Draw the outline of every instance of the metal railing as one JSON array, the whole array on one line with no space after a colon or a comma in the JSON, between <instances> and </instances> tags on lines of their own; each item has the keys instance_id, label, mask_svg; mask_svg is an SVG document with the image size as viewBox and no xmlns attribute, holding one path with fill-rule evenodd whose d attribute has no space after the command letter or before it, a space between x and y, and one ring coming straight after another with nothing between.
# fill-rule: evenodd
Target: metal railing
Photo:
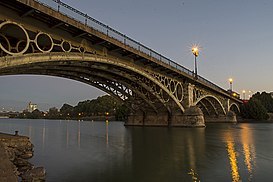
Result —
<instances>
[{"instance_id":1,"label":"metal railing","mask_svg":"<svg viewBox=\"0 0 273 182\"><path fill-rule=\"evenodd\" d=\"M84 13L66 4L60 0L34 0L36 1L71 18L90 27L122 43L126 46L128 46L137 50L145 54L178 70L190 76L194 77L194 75L192 71L182 66L151 49L121 33L95 19ZM206 79L198 75L197 78L200 81L219 91L221 91L227 93L227 91Z\"/></svg>"}]
</instances>

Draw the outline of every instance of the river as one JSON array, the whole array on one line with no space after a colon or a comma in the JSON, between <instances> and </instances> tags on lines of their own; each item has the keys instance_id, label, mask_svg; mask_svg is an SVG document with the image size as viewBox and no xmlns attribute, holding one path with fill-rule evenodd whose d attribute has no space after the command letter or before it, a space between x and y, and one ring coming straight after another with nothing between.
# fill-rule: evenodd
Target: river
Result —
<instances>
[{"instance_id":1,"label":"river","mask_svg":"<svg viewBox=\"0 0 273 182\"><path fill-rule=\"evenodd\" d=\"M34 156L30 161L36 166L42 166L46 168L47 174L46 181L51 182L97 181L100 182L116 181L121 182L154 182L213 181L272 181L273 157L273 124L252 123L232 124L207 124L207 128L177 128L155 127L124 127L122 122L100 122L78 121L56 120L30 120L8 119L0 119L0 132L13 133L18 130L19 134L29 136L34 146Z\"/></svg>"}]
</instances>

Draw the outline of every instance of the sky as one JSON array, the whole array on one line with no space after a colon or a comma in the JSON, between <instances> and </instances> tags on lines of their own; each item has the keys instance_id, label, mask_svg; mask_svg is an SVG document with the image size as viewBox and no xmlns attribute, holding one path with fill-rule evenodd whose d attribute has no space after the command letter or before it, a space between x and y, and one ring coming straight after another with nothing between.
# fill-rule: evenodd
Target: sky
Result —
<instances>
[{"instance_id":1,"label":"sky","mask_svg":"<svg viewBox=\"0 0 273 182\"><path fill-rule=\"evenodd\" d=\"M267 0L175 0L117 0L113 1L109 0L62 0L66 3L115 29L180 64L192 70L194 69L194 58L191 52L191 45L198 44L201 50L198 59L198 74L204 77L223 88L228 90L229 86L228 79L233 78L233 89L239 93L245 90L252 93L265 91L269 92L273 91L273 61L271 53L273 49L273 25L272 21L273 13L273 0ZM78 82L60 78L40 76L2 76L0 79L0 107L14 107L19 109L24 106L30 101L39 105L44 109L54 106L61 107L63 103L68 103L75 106L79 101L95 98L105 93L91 86Z\"/></svg>"}]
</instances>

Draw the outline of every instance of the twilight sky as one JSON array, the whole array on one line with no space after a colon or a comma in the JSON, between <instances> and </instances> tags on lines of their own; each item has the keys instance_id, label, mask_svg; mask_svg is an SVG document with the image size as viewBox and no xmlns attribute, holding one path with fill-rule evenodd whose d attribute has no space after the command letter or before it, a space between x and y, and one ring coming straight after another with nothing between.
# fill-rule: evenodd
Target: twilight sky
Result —
<instances>
[{"instance_id":1,"label":"twilight sky","mask_svg":"<svg viewBox=\"0 0 273 182\"><path fill-rule=\"evenodd\" d=\"M82 0L78 1L72 0L62 0L66 3L80 10L85 13L153 49L180 64L192 70L194 63L194 58L190 50L191 45L198 44L202 47L198 60L198 73L225 89L229 88L228 79L231 76L234 80L233 89L240 93L244 90L255 92L258 91L265 91L269 92L273 91L273 61L271 53L273 52L273 25L272 21L273 13L273 0L267 0L170 0ZM60 107L64 103L75 105L81 100L92 99L104 93L93 87L78 82L60 78L40 76L2 76L0 80L1 89L0 94L0 107L13 107L19 109L25 106L27 102L31 101L40 105L42 110L53 106Z\"/></svg>"}]
</instances>

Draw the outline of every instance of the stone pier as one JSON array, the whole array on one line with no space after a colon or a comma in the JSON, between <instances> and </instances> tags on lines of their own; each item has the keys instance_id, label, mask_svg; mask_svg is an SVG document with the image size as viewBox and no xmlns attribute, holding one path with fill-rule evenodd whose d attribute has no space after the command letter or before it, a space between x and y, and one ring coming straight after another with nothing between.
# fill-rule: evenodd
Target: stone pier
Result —
<instances>
[{"instance_id":1,"label":"stone pier","mask_svg":"<svg viewBox=\"0 0 273 182\"><path fill-rule=\"evenodd\" d=\"M186 111L182 114L178 114L173 116L172 119L172 126L190 127L205 127L205 123L204 116L200 108L196 106L192 106L185 110Z\"/></svg>"},{"instance_id":2,"label":"stone pier","mask_svg":"<svg viewBox=\"0 0 273 182\"><path fill-rule=\"evenodd\" d=\"M127 122L124 124L127 126L169 126L190 127L205 127L204 116L201 110L201 109L196 106L193 106L187 109L186 109L184 113L182 113L179 111L175 112L171 114L165 113L164 112L158 113L149 112L147 113L140 112L129 115Z\"/></svg>"},{"instance_id":3,"label":"stone pier","mask_svg":"<svg viewBox=\"0 0 273 182\"><path fill-rule=\"evenodd\" d=\"M227 115L221 115L214 117L205 117L205 121L208 123L235 123L237 122L237 118L236 114L232 111L228 111Z\"/></svg>"}]
</instances>

